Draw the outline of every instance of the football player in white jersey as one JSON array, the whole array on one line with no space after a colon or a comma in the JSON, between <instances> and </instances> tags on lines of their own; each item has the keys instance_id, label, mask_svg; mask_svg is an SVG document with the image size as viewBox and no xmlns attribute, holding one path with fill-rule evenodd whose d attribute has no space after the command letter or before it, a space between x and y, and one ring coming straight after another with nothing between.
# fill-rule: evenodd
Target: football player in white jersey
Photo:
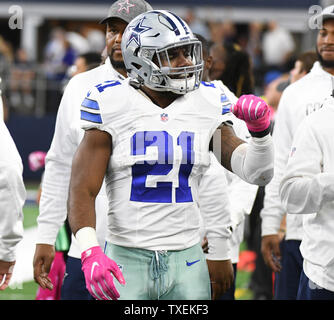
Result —
<instances>
[{"instance_id":1,"label":"football player in white jersey","mask_svg":"<svg viewBox=\"0 0 334 320\"><path fill-rule=\"evenodd\" d=\"M209 143L214 131L220 126L221 136L222 164L248 182L260 185L268 184L273 174L273 151L270 133L269 109L263 100L251 95L241 97L235 105L227 104L221 90L207 82L200 85L203 66L201 45L181 18L167 11L155 10L138 16L129 23L122 37L122 54L129 78L125 80L109 80L98 84L88 92L81 109L82 128L86 131L73 160L68 203L69 221L82 252L81 257L88 290L96 299L206 299L210 299L210 283L207 262L210 269L219 269L220 261L206 261L200 245L199 228L198 185L210 162ZM104 254L97 242L95 227L95 199L105 176L109 202L107 242ZM230 107L236 116L244 120L253 137L249 144L235 136L230 120ZM113 275L118 280L114 284ZM123 97L116 101L114 97Z\"/></svg>"}]
</instances>

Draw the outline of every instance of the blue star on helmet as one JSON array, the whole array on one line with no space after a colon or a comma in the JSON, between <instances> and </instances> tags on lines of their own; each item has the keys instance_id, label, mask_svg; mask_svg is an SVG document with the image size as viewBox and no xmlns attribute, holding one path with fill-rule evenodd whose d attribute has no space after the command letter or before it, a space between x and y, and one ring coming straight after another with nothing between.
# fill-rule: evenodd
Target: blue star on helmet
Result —
<instances>
[{"instance_id":1,"label":"blue star on helmet","mask_svg":"<svg viewBox=\"0 0 334 320\"><path fill-rule=\"evenodd\" d=\"M141 45L141 41L140 38L141 34L147 31L152 29L151 27L143 26L143 21L145 20L145 16L144 18L140 19L138 23L134 26L132 26L129 28L133 31L132 32L130 36L126 45L127 48L131 42L133 41L139 46Z\"/></svg>"}]
</instances>

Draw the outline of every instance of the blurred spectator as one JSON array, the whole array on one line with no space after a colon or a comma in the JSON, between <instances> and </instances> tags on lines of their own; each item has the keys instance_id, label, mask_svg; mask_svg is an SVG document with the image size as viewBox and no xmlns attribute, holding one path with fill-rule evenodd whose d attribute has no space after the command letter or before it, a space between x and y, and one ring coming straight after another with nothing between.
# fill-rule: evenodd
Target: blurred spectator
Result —
<instances>
[{"instance_id":1,"label":"blurred spectator","mask_svg":"<svg viewBox=\"0 0 334 320\"><path fill-rule=\"evenodd\" d=\"M210 54L213 59L213 64L209 75L211 79L215 79L222 80L225 86L226 85L238 98L243 94L253 93L254 89L254 82L251 67L251 62L248 54L244 51L236 44L227 44L223 45L219 44L213 44L210 50Z\"/></svg>"},{"instance_id":2,"label":"blurred spectator","mask_svg":"<svg viewBox=\"0 0 334 320\"><path fill-rule=\"evenodd\" d=\"M184 19L187 23L192 31L192 32L200 35L207 39L211 38L210 37L210 32L209 28L206 23L206 22L200 20L196 15L194 11L190 8L188 8L188 9L184 18Z\"/></svg>"},{"instance_id":3,"label":"blurred spectator","mask_svg":"<svg viewBox=\"0 0 334 320\"><path fill-rule=\"evenodd\" d=\"M221 76L226 66L225 62L226 60L226 55L225 50L222 44L223 43L215 43L211 46L210 51L210 55L212 58L212 65L210 70L209 71L209 75L210 79L220 79Z\"/></svg>"},{"instance_id":4,"label":"blurred spectator","mask_svg":"<svg viewBox=\"0 0 334 320\"><path fill-rule=\"evenodd\" d=\"M257 22L251 22L249 25L248 40L246 49L252 60L254 68L260 67L262 64L262 35L263 27L261 23Z\"/></svg>"},{"instance_id":5,"label":"blurred spectator","mask_svg":"<svg viewBox=\"0 0 334 320\"><path fill-rule=\"evenodd\" d=\"M252 73L251 64L250 58L247 52L241 50L239 46L235 44L230 44L228 43L224 45L225 55L225 67L221 76L219 79L238 97L244 94L249 94L254 92L254 81Z\"/></svg>"},{"instance_id":6,"label":"blurred spectator","mask_svg":"<svg viewBox=\"0 0 334 320\"><path fill-rule=\"evenodd\" d=\"M0 88L0 121L2 120L6 123L9 117L9 111L7 101L5 97L2 93L2 91ZM2 85L2 80L0 77L0 85Z\"/></svg>"},{"instance_id":7,"label":"blurred spectator","mask_svg":"<svg viewBox=\"0 0 334 320\"><path fill-rule=\"evenodd\" d=\"M295 62L294 68L290 71L290 82L292 83L298 80L304 76L310 71L313 66L314 62L318 60L317 55L315 51L309 51L304 53L300 54Z\"/></svg>"},{"instance_id":8,"label":"blurred spectator","mask_svg":"<svg viewBox=\"0 0 334 320\"><path fill-rule=\"evenodd\" d=\"M265 87L264 92L264 100L267 102L271 109L272 118L272 122L274 120L274 116L277 109L283 91L289 84L289 75L290 74L286 73L281 75L272 81Z\"/></svg>"},{"instance_id":9,"label":"blurred spectator","mask_svg":"<svg viewBox=\"0 0 334 320\"><path fill-rule=\"evenodd\" d=\"M58 69L63 69L62 62L63 57L65 53L65 48L64 43L66 39L65 30L59 27L52 29L50 34L50 38L45 47L44 54L44 61L47 78L54 78L60 70Z\"/></svg>"},{"instance_id":10,"label":"blurred spectator","mask_svg":"<svg viewBox=\"0 0 334 320\"><path fill-rule=\"evenodd\" d=\"M222 25L223 35L223 44L226 45L233 45L235 42L236 44L237 35L237 31L236 27L234 23L230 21L224 21Z\"/></svg>"},{"instance_id":11,"label":"blurred spectator","mask_svg":"<svg viewBox=\"0 0 334 320\"><path fill-rule=\"evenodd\" d=\"M6 79L8 79L9 74L10 70L10 66L14 59L14 56L11 44L8 42L0 35L0 78L2 79L1 86L1 92L4 99L7 95L7 83Z\"/></svg>"},{"instance_id":12,"label":"blurred spectator","mask_svg":"<svg viewBox=\"0 0 334 320\"><path fill-rule=\"evenodd\" d=\"M67 76L65 80L64 78L63 85L63 92L65 88L65 87L70 79L71 78L76 75L83 72L90 70L98 66L102 63L102 58L100 53L92 52L86 52L88 53L81 54L76 58L74 64L70 67L69 67L67 71Z\"/></svg>"},{"instance_id":13,"label":"blurred spectator","mask_svg":"<svg viewBox=\"0 0 334 320\"><path fill-rule=\"evenodd\" d=\"M75 76L75 75L85 71L90 70L100 65L101 63L101 55L100 53L92 52L87 52L87 53L79 55L76 59L74 65L73 73L69 76L71 77Z\"/></svg>"},{"instance_id":14,"label":"blurred spectator","mask_svg":"<svg viewBox=\"0 0 334 320\"><path fill-rule=\"evenodd\" d=\"M263 56L262 47L263 25L258 22L251 22L248 27L248 31L247 42L245 50L247 51L250 56L251 61L252 65L254 80L254 84L256 88L262 89L263 73Z\"/></svg>"},{"instance_id":15,"label":"blurred spectator","mask_svg":"<svg viewBox=\"0 0 334 320\"><path fill-rule=\"evenodd\" d=\"M27 53L24 48L18 48L15 54L15 58L14 62L11 67L10 74L10 89L8 94L9 98L10 107L15 109L21 113L30 113L34 105L34 82L36 74L35 70L35 66L33 62L29 61Z\"/></svg>"},{"instance_id":16,"label":"blurred spectator","mask_svg":"<svg viewBox=\"0 0 334 320\"><path fill-rule=\"evenodd\" d=\"M62 84L63 80L66 76L67 69L72 66L75 60L76 56L76 52L72 47L70 43L67 39L65 30L61 28L54 28L51 33L51 37L46 46L44 54L44 63L46 75L47 85L47 91L46 112L56 112L61 98L62 92Z\"/></svg>"},{"instance_id":17,"label":"blurred spectator","mask_svg":"<svg viewBox=\"0 0 334 320\"><path fill-rule=\"evenodd\" d=\"M103 50L105 46L105 33L98 29L85 26L83 26L81 30L81 34L86 38L89 44L90 51L95 51L93 52L101 53Z\"/></svg>"},{"instance_id":18,"label":"blurred spectator","mask_svg":"<svg viewBox=\"0 0 334 320\"><path fill-rule=\"evenodd\" d=\"M4 77L4 73L8 70L8 66L13 62L14 58L14 56L12 48L10 44L0 35L0 75L3 79Z\"/></svg>"},{"instance_id":19,"label":"blurred spectator","mask_svg":"<svg viewBox=\"0 0 334 320\"><path fill-rule=\"evenodd\" d=\"M211 41L214 43L219 44L223 44L224 38L224 30L223 23L218 21L209 21L210 37Z\"/></svg>"},{"instance_id":20,"label":"blurred spectator","mask_svg":"<svg viewBox=\"0 0 334 320\"><path fill-rule=\"evenodd\" d=\"M66 38L69 42L71 46L77 53L78 54L82 54L88 52L90 49L90 45L88 40L82 35L78 32L73 31L69 31L67 32L66 33Z\"/></svg>"},{"instance_id":21,"label":"blurred spectator","mask_svg":"<svg viewBox=\"0 0 334 320\"><path fill-rule=\"evenodd\" d=\"M268 29L264 32L262 44L263 54L264 63L268 69L278 69L286 72L286 65L289 61L294 51L295 47L294 39L289 31L279 26L276 21L270 21L268 24Z\"/></svg>"}]
</instances>

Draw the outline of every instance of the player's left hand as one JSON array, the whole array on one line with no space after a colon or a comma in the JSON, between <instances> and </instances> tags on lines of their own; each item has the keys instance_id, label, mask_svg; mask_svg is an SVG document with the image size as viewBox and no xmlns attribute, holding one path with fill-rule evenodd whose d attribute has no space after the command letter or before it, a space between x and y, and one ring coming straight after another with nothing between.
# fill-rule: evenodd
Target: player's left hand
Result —
<instances>
[{"instance_id":1,"label":"player's left hand","mask_svg":"<svg viewBox=\"0 0 334 320\"><path fill-rule=\"evenodd\" d=\"M86 284L86 288L95 299L102 300L116 300L121 296L114 285L113 276L118 280L120 284L125 285L125 280L123 276L121 271L115 261L114 261L105 255L99 246L95 246L84 251L81 256L82 264L82 271L84 272Z\"/></svg>"},{"instance_id":2,"label":"player's left hand","mask_svg":"<svg viewBox=\"0 0 334 320\"><path fill-rule=\"evenodd\" d=\"M13 270L15 263L15 261L9 262L1 260L0 261L0 289L1 291L6 289L8 287L10 280L12 276Z\"/></svg>"},{"instance_id":3,"label":"player's left hand","mask_svg":"<svg viewBox=\"0 0 334 320\"><path fill-rule=\"evenodd\" d=\"M235 105L233 105L231 110L236 117L245 121L248 128L251 134L255 132L255 136L262 132L266 133L262 135L269 134L268 130L270 126L270 109L266 102L262 99L254 95L242 95L238 100Z\"/></svg>"},{"instance_id":4,"label":"player's left hand","mask_svg":"<svg viewBox=\"0 0 334 320\"><path fill-rule=\"evenodd\" d=\"M231 260L207 260L208 267L210 276L212 295L212 300L217 300L232 286L234 278L234 272Z\"/></svg>"}]
</instances>

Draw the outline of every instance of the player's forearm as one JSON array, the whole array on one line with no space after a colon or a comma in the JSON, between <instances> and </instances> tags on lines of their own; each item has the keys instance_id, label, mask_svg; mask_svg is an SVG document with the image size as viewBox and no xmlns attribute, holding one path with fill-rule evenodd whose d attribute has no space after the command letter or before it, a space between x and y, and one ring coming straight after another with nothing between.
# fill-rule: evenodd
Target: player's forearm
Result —
<instances>
[{"instance_id":1,"label":"player's forearm","mask_svg":"<svg viewBox=\"0 0 334 320\"><path fill-rule=\"evenodd\" d=\"M280 174L280 170L276 170L276 164L275 169L274 176L270 183L265 187L265 194L263 204L263 208L260 213L262 221L261 226L261 230L262 236L277 234L279 230L281 221L286 211L283 206L279 194L279 185L282 178L282 174Z\"/></svg>"},{"instance_id":2,"label":"player's forearm","mask_svg":"<svg viewBox=\"0 0 334 320\"><path fill-rule=\"evenodd\" d=\"M74 236L78 230L84 227L91 227L95 229L96 222L95 209L95 200L96 196L91 194L89 190L84 187L78 185L74 186L71 182L69 193L69 196L67 204L68 208L68 217L70 226Z\"/></svg>"},{"instance_id":3,"label":"player's forearm","mask_svg":"<svg viewBox=\"0 0 334 320\"><path fill-rule=\"evenodd\" d=\"M7 261L15 261L15 254L16 246L23 237L23 214L22 210L26 196L26 193L21 175L17 172L16 168L9 165L3 166L0 165L0 187L1 191L0 204L1 211L0 216L0 260Z\"/></svg>"},{"instance_id":4,"label":"player's forearm","mask_svg":"<svg viewBox=\"0 0 334 320\"><path fill-rule=\"evenodd\" d=\"M72 232L78 241L81 252L86 250L91 247L98 245L95 229L96 227L95 201L96 197L96 193L91 191L89 187L81 179L77 179L75 173L75 168L74 171L74 175L72 175L69 191L69 196L67 204L68 208L68 219Z\"/></svg>"},{"instance_id":5,"label":"player's forearm","mask_svg":"<svg viewBox=\"0 0 334 320\"><path fill-rule=\"evenodd\" d=\"M240 178L249 183L263 186L269 183L273 177L274 167L273 158L274 160L274 150L271 135L269 134L260 138L253 137L249 144L244 143L238 146L233 152L231 158L231 167L233 172L237 174Z\"/></svg>"},{"instance_id":6,"label":"player's forearm","mask_svg":"<svg viewBox=\"0 0 334 320\"><path fill-rule=\"evenodd\" d=\"M311 178L298 176L285 177L282 181L280 189L280 194L283 205L286 207L288 213L301 214L306 214L318 212L325 203L334 201L334 174L330 173L320 173Z\"/></svg>"}]
</instances>

